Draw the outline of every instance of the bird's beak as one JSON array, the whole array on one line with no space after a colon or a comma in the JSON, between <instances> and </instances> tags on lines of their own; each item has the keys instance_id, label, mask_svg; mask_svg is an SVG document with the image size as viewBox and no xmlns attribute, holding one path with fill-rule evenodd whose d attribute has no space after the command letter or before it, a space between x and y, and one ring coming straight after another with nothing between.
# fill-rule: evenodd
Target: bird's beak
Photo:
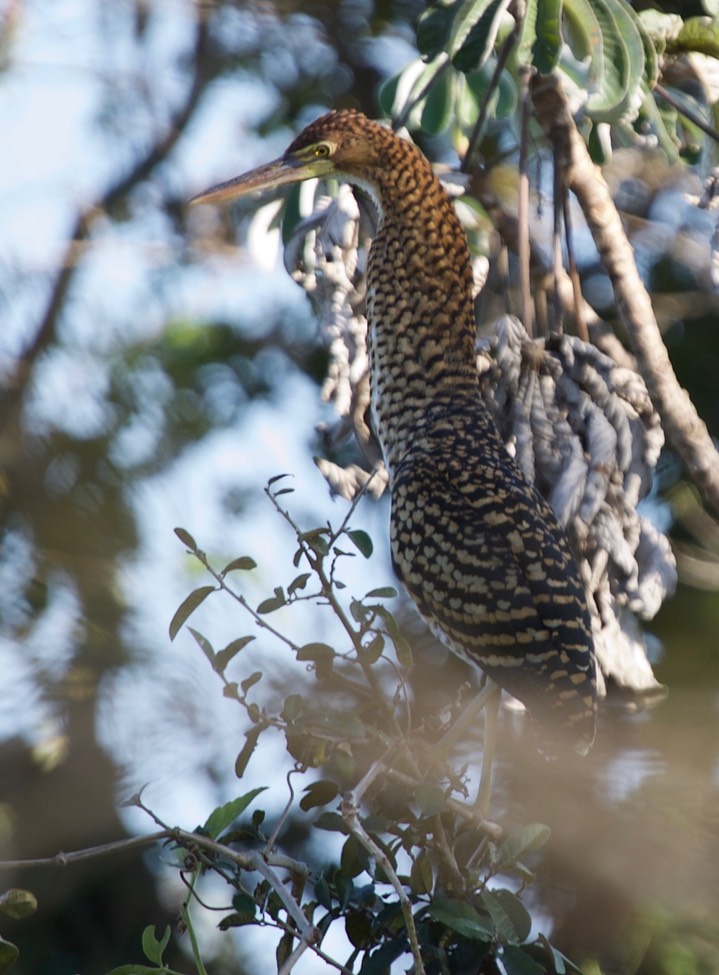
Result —
<instances>
[{"instance_id":1,"label":"bird's beak","mask_svg":"<svg viewBox=\"0 0 719 975\"><path fill-rule=\"evenodd\" d=\"M316 160L308 162L287 157L282 157L244 174L216 185L190 199L190 204L203 203L217 203L235 199L253 193L274 189L284 185L301 181L319 175Z\"/></svg>"}]
</instances>

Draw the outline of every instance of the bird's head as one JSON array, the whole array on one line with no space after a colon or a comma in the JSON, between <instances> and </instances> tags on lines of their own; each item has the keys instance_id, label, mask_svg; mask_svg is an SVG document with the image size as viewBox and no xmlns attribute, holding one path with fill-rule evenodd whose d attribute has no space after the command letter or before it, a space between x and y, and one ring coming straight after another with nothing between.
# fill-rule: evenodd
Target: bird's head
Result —
<instances>
[{"instance_id":1,"label":"bird's head","mask_svg":"<svg viewBox=\"0 0 719 975\"><path fill-rule=\"evenodd\" d=\"M350 110L339 110L322 116L304 129L280 158L237 177L216 185L194 197L191 203L212 203L230 200L255 192L260 192L313 178L322 178L334 175L365 187L371 190L374 182L373 173L381 163L383 145L396 137L387 129L358 112Z\"/></svg>"}]
</instances>

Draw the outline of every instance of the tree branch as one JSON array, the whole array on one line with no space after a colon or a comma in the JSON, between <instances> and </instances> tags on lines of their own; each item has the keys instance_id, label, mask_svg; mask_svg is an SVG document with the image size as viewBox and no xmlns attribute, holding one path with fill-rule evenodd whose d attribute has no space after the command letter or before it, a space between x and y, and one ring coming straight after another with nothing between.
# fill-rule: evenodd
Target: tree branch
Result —
<instances>
[{"instance_id":1,"label":"tree branch","mask_svg":"<svg viewBox=\"0 0 719 975\"><path fill-rule=\"evenodd\" d=\"M687 392L679 383L674 372L656 320L649 295L636 268L633 251L603 176L593 162L572 117L558 77L536 75L532 81L531 90L537 119L554 150L557 164L562 166L567 187L573 191L580 205L604 266L611 279L619 313L628 333L639 368L670 443L682 460L700 492L705 503L719 513L719 456L706 426L699 416Z\"/></svg>"}]
</instances>

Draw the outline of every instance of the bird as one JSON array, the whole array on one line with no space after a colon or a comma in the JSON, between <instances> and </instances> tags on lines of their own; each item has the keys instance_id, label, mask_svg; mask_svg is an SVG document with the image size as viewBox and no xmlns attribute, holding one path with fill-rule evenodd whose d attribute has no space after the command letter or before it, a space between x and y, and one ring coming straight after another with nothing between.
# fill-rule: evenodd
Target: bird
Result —
<instances>
[{"instance_id":1,"label":"bird","mask_svg":"<svg viewBox=\"0 0 719 975\"><path fill-rule=\"evenodd\" d=\"M527 706L540 749L550 756L571 748L586 754L595 738L597 704L596 667L590 614L579 570L565 534L549 504L512 458L480 394L473 274L468 241L452 201L427 158L414 143L357 110L339 108L308 124L280 158L197 194L192 203L215 203L309 179L331 177L354 185L374 202L378 224L369 251L366 275L371 418L388 473L390 496L390 545L393 568L432 632L451 650Z\"/></svg>"}]
</instances>

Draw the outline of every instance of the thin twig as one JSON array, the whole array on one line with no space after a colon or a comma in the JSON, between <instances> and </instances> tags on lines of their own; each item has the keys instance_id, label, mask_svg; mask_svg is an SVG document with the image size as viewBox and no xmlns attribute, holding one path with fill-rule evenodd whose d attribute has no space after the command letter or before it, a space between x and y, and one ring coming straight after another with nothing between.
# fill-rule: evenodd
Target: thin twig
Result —
<instances>
[{"instance_id":1,"label":"thin twig","mask_svg":"<svg viewBox=\"0 0 719 975\"><path fill-rule=\"evenodd\" d=\"M555 162L553 169L553 227L552 236L553 266L554 270L553 279L553 298L554 308L551 329L552 333L561 334L563 330L563 307L559 287L559 277L564 266L562 251L562 237L564 204L567 194L563 179L563 169Z\"/></svg>"},{"instance_id":2,"label":"thin twig","mask_svg":"<svg viewBox=\"0 0 719 975\"><path fill-rule=\"evenodd\" d=\"M263 851L263 855L267 856L273 848L278 836L288 817L293 806L295 795L291 782L291 777L300 770L296 767L288 771L286 778L289 793L289 797L284 809L278 819L278 821L272 833L266 843Z\"/></svg>"},{"instance_id":3,"label":"thin twig","mask_svg":"<svg viewBox=\"0 0 719 975\"><path fill-rule=\"evenodd\" d=\"M404 888L385 851L374 841L361 824L359 817L358 804L353 792L345 794L341 807L342 816L350 831L373 858L388 878L398 897L405 922L407 934L415 964L414 971L416 975L424 975L424 967L417 933L412 912L412 906Z\"/></svg>"},{"instance_id":4,"label":"thin twig","mask_svg":"<svg viewBox=\"0 0 719 975\"><path fill-rule=\"evenodd\" d=\"M483 748L482 768L477 798L477 805L484 817L488 817L490 805L492 782L492 774L496 747L497 729L501 691L499 687L492 682L487 681L492 684L494 693L489 698L484 708L485 722L485 732Z\"/></svg>"},{"instance_id":5,"label":"thin twig","mask_svg":"<svg viewBox=\"0 0 719 975\"><path fill-rule=\"evenodd\" d=\"M675 98L663 85L657 83L654 87L654 92L670 105L678 112L683 115L714 141L719 142L719 132L705 121L699 114L695 112Z\"/></svg>"},{"instance_id":6,"label":"thin twig","mask_svg":"<svg viewBox=\"0 0 719 975\"><path fill-rule=\"evenodd\" d=\"M528 162L529 114L528 72L522 72L521 129L519 148L519 177L518 200L518 255L521 316L525 329L530 336L534 336L534 319L532 311L530 268L529 227L529 185Z\"/></svg>"},{"instance_id":7,"label":"thin twig","mask_svg":"<svg viewBox=\"0 0 719 975\"><path fill-rule=\"evenodd\" d=\"M484 128L492 98L498 86L508 59L519 35L519 25L517 23L505 40L500 51L486 92L465 153L460 166L461 172L469 172Z\"/></svg>"}]
</instances>

